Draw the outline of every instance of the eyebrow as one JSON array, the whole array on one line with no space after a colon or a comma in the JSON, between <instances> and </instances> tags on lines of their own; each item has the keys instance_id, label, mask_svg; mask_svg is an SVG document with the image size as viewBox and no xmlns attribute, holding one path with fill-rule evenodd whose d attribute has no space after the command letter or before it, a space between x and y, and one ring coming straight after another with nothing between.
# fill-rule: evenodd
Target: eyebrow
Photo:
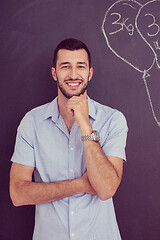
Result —
<instances>
[{"instance_id":1,"label":"eyebrow","mask_svg":"<svg viewBox=\"0 0 160 240\"><path fill-rule=\"evenodd\" d=\"M70 64L70 62L62 62L58 65L60 66L68 64ZM77 64L82 64L87 66L87 63L85 62L77 62Z\"/></svg>"},{"instance_id":2,"label":"eyebrow","mask_svg":"<svg viewBox=\"0 0 160 240\"><path fill-rule=\"evenodd\" d=\"M65 65L70 63L68 62L62 62L58 65L60 66Z\"/></svg>"},{"instance_id":3,"label":"eyebrow","mask_svg":"<svg viewBox=\"0 0 160 240\"><path fill-rule=\"evenodd\" d=\"M78 64L82 64L87 66L87 63L85 62L77 62Z\"/></svg>"}]
</instances>

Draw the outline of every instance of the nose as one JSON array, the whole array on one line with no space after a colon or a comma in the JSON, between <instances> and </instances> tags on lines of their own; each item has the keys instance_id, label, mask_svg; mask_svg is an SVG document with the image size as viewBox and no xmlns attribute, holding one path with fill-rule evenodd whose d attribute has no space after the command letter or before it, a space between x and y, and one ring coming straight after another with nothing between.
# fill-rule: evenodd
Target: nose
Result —
<instances>
[{"instance_id":1,"label":"nose","mask_svg":"<svg viewBox=\"0 0 160 240\"><path fill-rule=\"evenodd\" d=\"M69 76L71 79L75 79L78 78L78 72L76 67L73 67L70 69Z\"/></svg>"}]
</instances>

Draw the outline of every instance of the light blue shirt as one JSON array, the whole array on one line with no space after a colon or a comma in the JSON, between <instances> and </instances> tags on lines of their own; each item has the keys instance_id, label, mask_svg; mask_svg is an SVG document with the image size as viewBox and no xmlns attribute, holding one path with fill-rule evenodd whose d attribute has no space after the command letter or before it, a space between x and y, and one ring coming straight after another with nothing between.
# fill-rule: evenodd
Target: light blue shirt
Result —
<instances>
[{"instance_id":1,"label":"light blue shirt","mask_svg":"<svg viewBox=\"0 0 160 240\"><path fill-rule=\"evenodd\" d=\"M69 133L63 119L58 110L57 97L52 102L36 108L27 113L21 122L18 128L14 154L11 160L17 163L35 167L34 175L36 182L54 182L62 180L76 179L82 176L86 170L85 157L80 130L75 121L72 127L70 134ZM105 201L100 200L98 196L81 193L56 201L44 204L36 205L35 224L33 240L111 240L121 240L116 219L112 198ZM88 98L89 108L89 117L93 129L98 131L100 135L100 144L106 156L115 156L125 160L125 149L127 130L127 126L125 118L122 113L116 110L100 104Z\"/></svg>"}]
</instances>

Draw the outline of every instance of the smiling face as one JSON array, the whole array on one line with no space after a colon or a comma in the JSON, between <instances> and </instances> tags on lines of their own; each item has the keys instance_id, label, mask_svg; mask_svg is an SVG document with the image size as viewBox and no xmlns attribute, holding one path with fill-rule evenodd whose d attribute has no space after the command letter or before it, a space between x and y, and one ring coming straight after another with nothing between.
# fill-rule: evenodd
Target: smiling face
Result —
<instances>
[{"instance_id":1,"label":"smiling face","mask_svg":"<svg viewBox=\"0 0 160 240\"><path fill-rule=\"evenodd\" d=\"M72 51L64 49L60 49L58 52L57 56L56 69L52 67L52 74L53 78L57 81L58 91L58 95L63 94L66 98L70 98L73 96L79 96L85 92L87 88L88 84L88 81L90 81L92 77L93 73L93 69L91 67L89 70L89 65L88 56L87 52L83 49L76 50Z\"/></svg>"}]
</instances>

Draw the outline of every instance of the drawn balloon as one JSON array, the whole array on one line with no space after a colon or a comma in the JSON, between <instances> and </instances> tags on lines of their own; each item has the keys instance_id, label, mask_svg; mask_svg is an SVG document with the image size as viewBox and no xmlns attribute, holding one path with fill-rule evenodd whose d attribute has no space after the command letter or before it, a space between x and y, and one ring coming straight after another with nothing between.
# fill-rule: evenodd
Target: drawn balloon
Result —
<instances>
[{"instance_id":1,"label":"drawn balloon","mask_svg":"<svg viewBox=\"0 0 160 240\"><path fill-rule=\"evenodd\" d=\"M160 68L160 1L154 0L143 5L139 10L136 17L135 21L135 25L138 32L141 37L144 41L149 47L152 51L154 55L155 59L155 62L159 70ZM151 95L151 91L147 82L146 76L148 75L144 74L143 77L144 82L149 101L153 116L158 126L160 127L160 122L157 117L157 113L156 115L155 110L156 105L153 104L153 100L154 94ZM151 78L149 78L149 79L150 85L153 79L153 75L151 80ZM159 81L157 81L157 89L159 85ZM158 78L159 80L159 75Z\"/></svg>"},{"instance_id":2,"label":"drawn balloon","mask_svg":"<svg viewBox=\"0 0 160 240\"><path fill-rule=\"evenodd\" d=\"M139 34L150 48L153 52L155 57L156 65L157 63L158 68L160 68L160 1L154 0L155 1L151 1L143 5L139 10L135 20L136 28Z\"/></svg>"},{"instance_id":3,"label":"drawn balloon","mask_svg":"<svg viewBox=\"0 0 160 240\"><path fill-rule=\"evenodd\" d=\"M153 0L143 5L133 0L119 0L112 5L106 12L103 20L102 27L102 31L105 38L107 44L110 49L115 55L138 71L142 73L142 78L144 82L149 102L152 112L154 118L158 126L160 127L160 121L158 121L157 115L155 112L155 107L153 103L150 90L147 82L151 83L151 77L149 72L153 67L155 62L159 70L160 66L160 0ZM156 79L153 80L156 81Z\"/></svg>"},{"instance_id":4,"label":"drawn balloon","mask_svg":"<svg viewBox=\"0 0 160 240\"><path fill-rule=\"evenodd\" d=\"M135 1L131 0L125 1L121 0L114 3L106 12L103 20L102 27L102 31L105 38L107 44L110 49L115 55L138 71L143 73L143 74L147 75L147 73L152 67L155 62L155 56L152 50L139 34L135 25L135 21L137 13L142 6L141 4Z\"/></svg>"}]
</instances>

